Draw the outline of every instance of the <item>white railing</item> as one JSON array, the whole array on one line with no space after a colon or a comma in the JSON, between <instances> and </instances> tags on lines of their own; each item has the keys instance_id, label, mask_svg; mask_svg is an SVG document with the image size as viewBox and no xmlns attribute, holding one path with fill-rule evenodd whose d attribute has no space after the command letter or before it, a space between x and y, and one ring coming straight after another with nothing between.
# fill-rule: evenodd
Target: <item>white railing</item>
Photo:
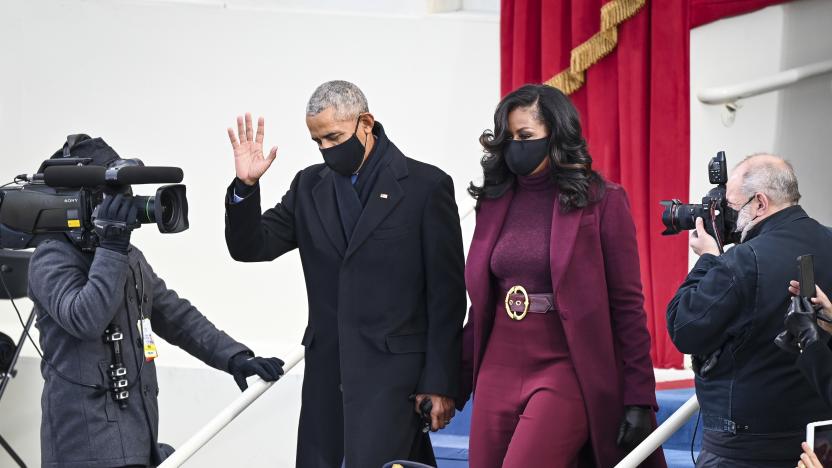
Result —
<instances>
[{"instance_id":1,"label":"white railing","mask_svg":"<svg viewBox=\"0 0 832 468\"><path fill-rule=\"evenodd\" d=\"M825 74L832 73L832 59L786 70L781 72L736 84L710 88L701 91L696 95L701 103L713 105L734 103L740 99L754 96L781 89L806 79Z\"/></svg>"},{"instance_id":2,"label":"white railing","mask_svg":"<svg viewBox=\"0 0 832 468\"><path fill-rule=\"evenodd\" d=\"M248 388L219 413L200 430L183 444L168 458L158 468L169 468L178 467L182 465L232 421L276 382L266 382L256 376L251 382ZM285 375L304 358L304 351L300 349L295 351L286 358L283 368Z\"/></svg>"},{"instance_id":3,"label":"white railing","mask_svg":"<svg viewBox=\"0 0 832 468\"><path fill-rule=\"evenodd\" d=\"M615 468L636 468L654 452L689 420L699 409L698 401L695 394L675 412L661 425L654 431L637 447L615 466Z\"/></svg>"}]
</instances>

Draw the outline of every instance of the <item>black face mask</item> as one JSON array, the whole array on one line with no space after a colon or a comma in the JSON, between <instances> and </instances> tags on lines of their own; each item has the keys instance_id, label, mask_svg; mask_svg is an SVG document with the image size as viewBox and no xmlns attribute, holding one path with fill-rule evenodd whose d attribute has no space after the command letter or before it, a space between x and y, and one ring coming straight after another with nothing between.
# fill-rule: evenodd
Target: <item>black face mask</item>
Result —
<instances>
[{"instance_id":1,"label":"black face mask","mask_svg":"<svg viewBox=\"0 0 832 468\"><path fill-rule=\"evenodd\" d=\"M547 155L548 143L548 138L542 138L531 140L510 140L506 146L503 155L505 161L510 171L519 176L526 176L532 173L543 161Z\"/></svg>"},{"instance_id":2,"label":"black face mask","mask_svg":"<svg viewBox=\"0 0 832 468\"><path fill-rule=\"evenodd\" d=\"M337 173L346 176L350 176L356 173L360 168L364 160L365 148L361 143L357 136L358 121L357 123L355 133L345 142L329 148L320 148L320 151L327 166Z\"/></svg>"},{"instance_id":3,"label":"black face mask","mask_svg":"<svg viewBox=\"0 0 832 468\"><path fill-rule=\"evenodd\" d=\"M735 232L737 229L737 222L739 214L739 211L729 206L726 206L724 212L724 224L726 232Z\"/></svg>"}]
</instances>

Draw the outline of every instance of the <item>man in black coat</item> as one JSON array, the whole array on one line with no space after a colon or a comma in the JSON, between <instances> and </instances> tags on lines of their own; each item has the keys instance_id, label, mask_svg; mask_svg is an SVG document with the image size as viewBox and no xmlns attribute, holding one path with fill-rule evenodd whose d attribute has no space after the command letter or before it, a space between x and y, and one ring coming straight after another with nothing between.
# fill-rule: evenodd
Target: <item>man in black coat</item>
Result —
<instances>
[{"instance_id":1,"label":"man in black coat","mask_svg":"<svg viewBox=\"0 0 832 468\"><path fill-rule=\"evenodd\" d=\"M679 350L693 355L697 396L700 404L704 430L703 447L696 467L794 467L807 422L832 418L832 410L805 379L795 364L793 356L780 350L774 338L784 330L784 318L790 299L787 287L796 274L796 257L814 253L817 265L832 264L831 235L827 229L812 218L797 204L800 198L796 176L788 163L772 155L753 155L735 168L727 184L726 196L731 209L737 212L737 230L742 233L742 241L720 256L713 238L706 233L700 218L690 240L691 248L701 256L668 306L667 325L672 340ZM817 271L816 282L824 288L832 287L832 268Z\"/></svg>"},{"instance_id":2,"label":"man in black coat","mask_svg":"<svg viewBox=\"0 0 832 468\"><path fill-rule=\"evenodd\" d=\"M265 158L263 154L264 121L259 119L256 135L249 115L238 119L238 136L229 128L237 175L226 196L226 240L231 256L240 262L270 261L298 247L307 285L309 323L302 340L306 360L296 466L306 468L374 468L399 457L435 464L429 438L420 431L420 417L415 410L426 397L432 402L431 428L438 431L453 417L461 356L461 332L465 311L464 261L460 226L451 178L438 168L404 157L369 111L363 92L350 82L334 81L318 86L307 106L307 125L326 162L299 171L281 202L261 215L258 180L276 158L276 147Z\"/></svg>"}]
</instances>

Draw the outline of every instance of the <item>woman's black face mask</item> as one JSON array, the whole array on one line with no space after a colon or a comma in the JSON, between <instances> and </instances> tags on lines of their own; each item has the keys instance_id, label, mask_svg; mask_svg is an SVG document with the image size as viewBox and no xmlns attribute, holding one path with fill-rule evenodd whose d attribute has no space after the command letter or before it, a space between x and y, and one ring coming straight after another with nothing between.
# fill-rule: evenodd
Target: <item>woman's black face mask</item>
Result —
<instances>
[{"instance_id":1,"label":"woman's black face mask","mask_svg":"<svg viewBox=\"0 0 832 468\"><path fill-rule=\"evenodd\" d=\"M363 162L365 153L365 147L360 141L357 136L357 130L360 120L360 116L353 136L344 142L329 148L320 148L320 151L327 166L337 173L346 176L350 176L356 173L360 168Z\"/></svg>"},{"instance_id":2,"label":"woman's black face mask","mask_svg":"<svg viewBox=\"0 0 832 468\"><path fill-rule=\"evenodd\" d=\"M505 161L510 171L516 175L521 176L526 176L532 173L543 161L547 155L548 143L548 138L530 140L511 140L507 142L503 155Z\"/></svg>"}]
</instances>

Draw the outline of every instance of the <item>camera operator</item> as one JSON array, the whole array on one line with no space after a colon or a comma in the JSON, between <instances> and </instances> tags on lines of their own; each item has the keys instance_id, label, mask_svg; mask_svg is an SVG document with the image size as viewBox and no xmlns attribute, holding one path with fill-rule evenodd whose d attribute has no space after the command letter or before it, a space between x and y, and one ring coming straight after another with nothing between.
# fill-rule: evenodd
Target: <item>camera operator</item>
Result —
<instances>
[{"instance_id":1,"label":"camera operator","mask_svg":"<svg viewBox=\"0 0 832 468\"><path fill-rule=\"evenodd\" d=\"M800 255L813 253L818 264L832 264L832 250L826 248L832 239L829 231L807 215L797 203L800 198L797 179L790 164L775 155L759 154L750 156L736 166L726 185L727 206L736 214L736 231L741 233L741 242L720 256L715 239L706 233L702 219L696 219L696 231L691 234L690 247L700 257L668 306L667 323L669 334L679 350L693 355L697 397L700 403L704 430L702 451L696 463L696 467L791 467L799 456L806 423L822 419L832 419L832 411L811 387L794 364L794 359L774 345L774 339L783 329L783 317L790 298L785 288L794 276L794 261ZM832 286L832 269L815 275L817 284Z\"/></svg>"},{"instance_id":2,"label":"camera operator","mask_svg":"<svg viewBox=\"0 0 832 468\"><path fill-rule=\"evenodd\" d=\"M242 390L246 387L245 377L256 374L268 381L277 380L283 371L280 359L254 357L250 350L218 329L192 305L173 291L154 272L141 252L130 244L131 230L136 224L137 211L128 187L104 189L106 195L93 220L99 245L91 252L80 248L68 239L59 237L41 242L32 258L29 273L29 295L35 305L44 361L41 366L43 378L41 441L42 466L74 468L155 466L170 454L170 447L158 444L158 390L154 360L156 353L152 335L156 334L213 367L231 373ZM92 165L111 167L119 164L118 155L100 139L88 139L71 148L73 157L93 157Z\"/></svg>"}]
</instances>

